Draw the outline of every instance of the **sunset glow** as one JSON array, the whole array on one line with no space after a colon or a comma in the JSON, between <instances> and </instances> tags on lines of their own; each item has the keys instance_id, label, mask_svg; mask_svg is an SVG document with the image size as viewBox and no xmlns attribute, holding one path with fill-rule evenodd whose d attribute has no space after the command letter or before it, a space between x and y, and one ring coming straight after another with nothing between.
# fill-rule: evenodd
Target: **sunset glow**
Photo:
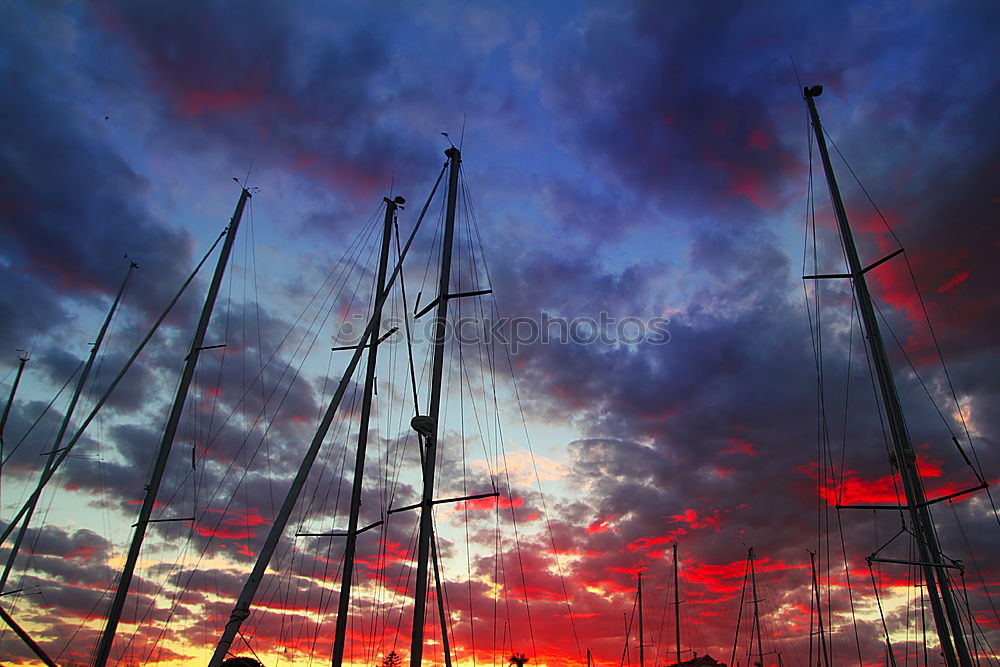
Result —
<instances>
[{"instance_id":1,"label":"sunset glow","mask_svg":"<svg viewBox=\"0 0 1000 667\"><path fill-rule=\"evenodd\" d=\"M422 664L444 665L447 642L454 667L507 667L522 652L531 667L639 665L662 667L708 655L728 667L816 665L824 643L835 665L885 666L887 637L898 665L943 664L903 483L900 462L918 470L947 573L980 665L1000 664L1000 533L992 489L1000 479L998 210L1000 9L993 3L847 2L840 3L558 2L114 2L4 3L0 31L4 129L0 146L0 398L9 409L0 450L0 568L11 559L0 605L60 667L92 665L186 362L198 357L107 664L188 667L207 664L228 621L243 621L229 652L273 667L330 664L344 571L352 572L343 665L385 667L391 652L410 665L425 458L435 456L432 535ZM813 83L825 86L818 105L904 414L905 429L890 421L857 304L802 94ZM318 452L261 576L250 576L313 441ZM436 304L448 310L438 422L425 434L432 396ZM366 355L383 232L390 279L370 372ZM236 229L204 341L191 343L221 248ZM436 300L449 193L457 209L447 302ZM86 361L120 286L123 292L70 421L61 426ZM356 453L365 442L353 570L345 570ZM0 664L40 664L27 644L3 627ZM83 425L139 345L145 345L90 421ZM370 421L362 425L366 371L372 374ZM257 583L246 620L233 604ZM58 468L34 504L28 498L52 465ZM461 150L461 169L450 186L453 149ZM914 447L891 447L903 428ZM22 536L16 514L33 515ZM358 367L340 382L357 349Z\"/></svg>"}]
</instances>

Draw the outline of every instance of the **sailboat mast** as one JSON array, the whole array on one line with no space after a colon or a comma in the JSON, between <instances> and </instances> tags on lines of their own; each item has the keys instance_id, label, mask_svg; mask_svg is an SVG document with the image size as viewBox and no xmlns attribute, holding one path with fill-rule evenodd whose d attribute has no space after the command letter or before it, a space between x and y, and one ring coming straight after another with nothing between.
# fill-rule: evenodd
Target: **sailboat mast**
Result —
<instances>
[{"instance_id":1,"label":"sailboat mast","mask_svg":"<svg viewBox=\"0 0 1000 667\"><path fill-rule=\"evenodd\" d=\"M44 664L48 667L58 667L45 652L31 637L7 612L0 608L0 618L22 641L35 655Z\"/></svg>"},{"instance_id":2,"label":"sailboat mast","mask_svg":"<svg viewBox=\"0 0 1000 667\"><path fill-rule=\"evenodd\" d=\"M755 556L752 546L747 553L750 561L750 568L754 609L754 624L756 627L756 636L758 648L758 663L759 667L764 667L761 634L761 629L759 613L759 601L755 573Z\"/></svg>"},{"instance_id":3,"label":"sailboat mast","mask_svg":"<svg viewBox=\"0 0 1000 667\"><path fill-rule=\"evenodd\" d=\"M423 640L432 521L435 467L440 431L439 422L444 358L446 338L452 250L454 234L461 156L461 151L453 146L444 152L450 161L449 180L439 282L437 311L433 338L434 348L432 365L431 394L427 417L414 417L415 426L419 423L422 429L428 432L425 442L425 454L423 464L423 482L418 549L418 562L416 578L410 656L410 667L421 667Z\"/></svg>"},{"instance_id":4,"label":"sailboat mast","mask_svg":"<svg viewBox=\"0 0 1000 667\"><path fill-rule=\"evenodd\" d=\"M637 601L638 605L639 627L638 631L639 639L639 657L640 667L644 667L644 644L643 639L644 635L643 616L642 593L642 573L639 571L638 576Z\"/></svg>"},{"instance_id":5,"label":"sailboat mast","mask_svg":"<svg viewBox=\"0 0 1000 667\"><path fill-rule=\"evenodd\" d=\"M445 601L442 581L440 573L436 534L432 532L431 539L431 553L430 555L434 578L439 618L441 629L442 650L445 661L445 667L452 667L452 660L450 644L448 633L448 620L445 609L444 602Z\"/></svg>"},{"instance_id":6,"label":"sailboat mast","mask_svg":"<svg viewBox=\"0 0 1000 667\"><path fill-rule=\"evenodd\" d=\"M674 595L675 617L676 658L676 663L680 666L681 658L681 646L680 633L679 610L679 577L677 549L676 541L673 546L674 578Z\"/></svg>"},{"instance_id":7,"label":"sailboat mast","mask_svg":"<svg viewBox=\"0 0 1000 667\"><path fill-rule=\"evenodd\" d=\"M821 600L815 561L815 552L810 551L812 579L818 618L818 626L821 645L822 656L826 667L830 667L830 659L827 647L823 622Z\"/></svg>"},{"instance_id":8,"label":"sailboat mast","mask_svg":"<svg viewBox=\"0 0 1000 667\"><path fill-rule=\"evenodd\" d=\"M335 631L332 665L338 667L342 664L344 655L358 525L371 411L376 375L377 351L384 301L378 298L384 290L388 263L392 228L398 205L404 202L400 196L392 200L385 196L384 201L386 205L372 316L374 324L368 340L362 340L359 344L368 346L368 354L363 397L362 401L350 513L345 545L344 562Z\"/></svg>"},{"instance_id":9,"label":"sailboat mast","mask_svg":"<svg viewBox=\"0 0 1000 667\"><path fill-rule=\"evenodd\" d=\"M303 488L312 466L315 461L363 354L364 347L356 347L315 433L263 543L254 566L243 586L207 667L219 667L223 662L244 621L249 617L252 603ZM398 254L398 261L385 283L390 286L402 270L402 263L408 253L429 204L429 198L409 237ZM375 329L375 322L369 321L361 338L367 340ZM431 197L434 195L447 167L446 161L432 190ZM377 294L376 303L384 303L388 295L388 287Z\"/></svg>"},{"instance_id":10,"label":"sailboat mast","mask_svg":"<svg viewBox=\"0 0 1000 667\"><path fill-rule=\"evenodd\" d=\"M0 421L0 471L2 471L3 451L3 434L21 377L22 376L24 367L29 358L27 353L22 352L18 357L18 367L12 387Z\"/></svg>"},{"instance_id":11,"label":"sailboat mast","mask_svg":"<svg viewBox=\"0 0 1000 667\"><path fill-rule=\"evenodd\" d=\"M81 373L53 444L52 450L46 460L42 474L43 478L52 468L89 375L114 314L121 300L132 271L139 266L133 262L129 261L129 267L112 304L104 320ZM0 592L4 588L31 520L33 512L37 503L37 497L29 500L26 513L22 520L3 571L0 575Z\"/></svg>"},{"instance_id":12,"label":"sailboat mast","mask_svg":"<svg viewBox=\"0 0 1000 667\"><path fill-rule=\"evenodd\" d=\"M100 398L95 402L88 415L77 428L75 433L61 449L51 468L38 478L35 488L21 507L0 533L0 544L4 544L27 512L29 507L37 502L45 486L53 477L59 466L66 460L73 448L81 439L90 425L150 340L194 279L225 234L227 230L223 230L213 245L188 276L166 307L157 318L114 378L105 389Z\"/></svg>"},{"instance_id":13,"label":"sailboat mast","mask_svg":"<svg viewBox=\"0 0 1000 667\"><path fill-rule=\"evenodd\" d=\"M804 91L837 220L864 329L868 339L882 399L890 429L895 465L899 471L918 548L924 577L928 590L941 648L949 666L972 667L972 662L965 640L959 613L941 557L941 549L916 464L916 457L896 389L894 379L864 274L866 270L861 263L832 166L814 98L822 94L822 86L811 86Z\"/></svg>"},{"instance_id":14,"label":"sailboat mast","mask_svg":"<svg viewBox=\"0 0 1000 667\"><path fill-rule=\"evenodd\" d=\"M0 488L2 488L2 474L4 450L4 441L3 437L5 428L14 399L23 371L25 365L29 357L28 353L19 350L18 361L18 367L8 400L5 406L0 422ZM0 591L2 591L2 584L0 584Z\"/></svg>"},{"instance_id":15,"label":"sailboat mast","mask_svg":"<svg viewBox=\"0 0 1000 667\"><path fill-rule=\"evenodd\" d=\"M129 551L109 613L106 625L95 656L94 667L103 667L107 662L134 572L161 481L166 468L170 450L178 427L189 388L192 381L216 299L230 255L238 227L247 201L252 196L246 188L242 188L240 196L228 228L227 233L201 314L157 455L152 474L147 486L144 501L139 514Z\"/></svg>"}]
</instances>

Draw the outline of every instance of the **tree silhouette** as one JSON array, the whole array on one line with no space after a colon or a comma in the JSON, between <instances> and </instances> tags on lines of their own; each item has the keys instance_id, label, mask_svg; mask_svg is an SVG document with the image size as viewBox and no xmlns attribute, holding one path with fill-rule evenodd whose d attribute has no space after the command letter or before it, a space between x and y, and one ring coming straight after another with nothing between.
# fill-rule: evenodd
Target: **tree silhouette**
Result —
<instances>
[{"instance_id":1,"label":"tree silhouette","mask_svg":"<svg viewBox=\"0 0 1000 667\"><path fill-rule=\"evenodd\" d=\"M523 667L529 660L524 653L513 653L509 659L509 663L518 667Z\"/></svg>"},{"instance_id":2,"label":"tree silhouette","mask_svg":"<svg viewBox=\"0 0 1000 667\"><path fill-rule=\"evenodd\" d=\"M381 665L383 667L401 667L402 663L402 658L393 650L387 655L383 659Z\"/></svg>"}]
</instances>

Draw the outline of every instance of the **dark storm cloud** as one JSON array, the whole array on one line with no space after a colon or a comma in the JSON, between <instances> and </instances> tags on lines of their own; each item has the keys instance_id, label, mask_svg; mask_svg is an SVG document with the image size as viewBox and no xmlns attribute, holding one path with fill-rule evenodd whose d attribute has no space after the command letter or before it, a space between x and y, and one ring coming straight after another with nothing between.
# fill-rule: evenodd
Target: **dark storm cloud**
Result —
<instances>
[{"instance_id":1,"label":"dark storm cloud","mask_svg":"<svg viewBox=\"0 0 1000 667\"><path fill-rule=\"evenodd\" d=\"M254 54L241 51L238 44L264 45L269 55L290 56L292 51L287 32L278 22L263 21L251 11L239 14L251 18L222 35L202 28L223 25L221 13L191 27L190 12L142 13L122 18L115 8L99 11L97 19L112 34L123 31L133 43L110 47L118 56L141 43L142 76L161 101L163 116L186 124L172 126L172 138L193 149L210 137L238 154L238 145L269 130L302 127L276 144L277 161L294 167L308 176L346 190L369 190L385 181L385 162L389 142L365 138L359 146L350 146L351 134L357 135L362 115L373 106L368 75L384 62L368 30L359 30L350 45L329 47L316 62L303 64L304 80L292 84L282 71L276 83ZM113 507L132 515L143 471L147 471L164 411L152 409L170 395L185 337L172 335L168 351L151 351L146 371L128 379L127 392L114 396L110 408L123 415L142 405L147 417L140 423L114 425L106 434L117 450L102 475L85 460L71 462L65 484L73 488L101 490ZM210 555L225 553L241 561L257 550L268 519L260 520L263 502L270 499L275 480L250 479L245 494L232 493L233 503L196 526L196 548ZM233 380L215 388L205 374L197 389L216 392L231 407L242 389ZM139 176L129 173L124 161L114 155L96 155L95 163L106 160L122 170L120 191L144 184ZM297 417L312 418L317 412L311 396L300 389L288 403ZM232 461L240 434L227 430L212 458ZM374 563L379 553L376 541L363 544L360 557ZM332 138L322 130L331 120L347 128ZM408 545L411 531L406 527L391 541ZM169 538L185 530L164 526L156 530ZM403 581L398 563L385 577L393 581ZM303 572L314 576L317 566L305 564L312 558L299 560ZM219 485L218 471L213 470L205 481L208 488ZM140 77L131 68L123 67L125 78L135 83ZM295 457L276 457L285 473ZM193 318L190 313L175 318L179 329ZM274 435L298 436L298 431L282 431L283 421ZM321 117L315 116L316 102L326 100ZM160 546L152 539L145 552L155 554ZM31 91L24 99L45 99L40 91ZM291 538L285 538L281 553L290 553ZM247 417L258 411L249 403L243 408ZM142 596L138 607L149 608L150 599ZM227 340L246 354L249 346ZM264 385L276 386L277 378L265 377ZM50 567L39 570L51 577L57 573ZM359 74L352 82L346 75L348 69ZM113 210L110 217L117 219L129 217ZM278 122L274 114L292 109ZM282 443L274 443L279 450L292 451ZM210 546L206 541L209 534L218 537ZM237 56L230 60L216 56L229 53ZM344 488L339 479L328 488ZM199 526L208 530L208 535L198 533ZM172 42L184 34L183 44ZM63 269L76 265L69 259ZM190 598L183 606L199 602ZM53 117L45 125L57 125ZM73 146L68 139L59 145ZM162 249L163 243L150 243Z\"/></svg>"},{"instance_id":2,"label":"dark storm cloud","mask_svg":"<svg viewBox=\"0 0 1000 667\"><path fill-rule=\"evenodd\" d=\"M155 108L169 128L171 140L197 152L211 146L224 150L237 164L255 160L266 173L281 169L312 183L312 195L326 202L297 224L328 231L345 231L347 222L369 208L370 203L392 180L410 196L425 188L428 178L417 175L430 169L440 154L438 129L426 123L455 122L456 118L421 117L427 110L413 107L416 92L433 87L437 68L450 68L452 78L466 79L466 85L445 91L463 110L494 113L495 94L473 76L472 63L453 60L435 64L432 53L417 50L404 61L391 54L385 39L385 15L376 7L348 22L320 18L304 7L278 10L266 2L234 14L226 3L177 3L146 8L107 4L97 11L95 20L114 40L118 51L135 59L138 67L133 73L156 99ZM408 132L416 120L418 132Z\"/></svg>"},{"instance_id":3,"label":"dark storm cloud","mask_svg":"<svg viewBox=\"0 0 1000 667\"><path fill-rule=\"evenodd\" d=\"M573 655L550 528L582 636L596 638L604 660L620 651L619 612L631 602L636 569L647 569L652 595L663 593L669 544L681 540L690 617L701 617L707 643L728 643L747 542L756 546L775 601L800 605L784 617L790 626L808 613L807 547L815 548L815 364L799 285L800 245L786 240L805 203L805 114L787 56L794 55L804 78L828 85L820 106L831 132L867 183L885 183L878 200L905 243L945 350L958 353L952 374L970 407L987 469L996 470L994 341L996 131L988 113L996 106L991 6L932 7L672 4L652 3L590 7L533 45L516 39L509 15L481 5L453 12L461 26L462 57L444 50L447 40L414 37L451 35L451 24L390 4L332 21L263 4L92 5L75 12L4 10L6 127L0 159L4 289L0 320L5 339L24 341L38 332L78 332L78 304L103 310L124 269L112 260L127 249L143 265L136 281L142 321L157 311L192 262L192 241L145 211L151 186L134 157L107 142L108 124L88 106L72 105L90 87L153 127L142 149L244 165L253 157L283 197L311 191L305 220L290 227L342 230L393 177L414 203L425 180L413 174L440 160L437 124L457 119L428 102L430 88L496 134L502 151L551 131L564 153L551 169L465 166L491 188L484 209L498 217L489 259L507 315L668 315L671 338L665 346L527 345L515 359L526 410L549 423L567 422L583 436L569 445L572 499L548 499L551 524L543 527L536 490L500 488L520 527L521 554L504 535L504 604L528 596L542 655ZM204 354L189 413L219 432L182 431L164 499L186 478L191 449L204 458L192 553L247 564L260 545L322 407L322 381L302 376L285 397L284 348L258 381L246 382L287 329L284 312L263 312L260 335L213 322L209 338L228 347ZM64 486L107 494L95 502L131 517L187 345L198 299L191 298L109 407L117 421L104 430L104 452L114 452L102 477L89 460L70 460ZM285 605L304 637L333 603L342 543L285 534L252 624L261 643L278 650ZM236 595L245 571L159 564L142 573L140 607L148 608L163 578L178 597L175 616L224 623L230 608L205 594ZM347 496L355 433L339 421L293 524L325 530L342 527L330 506ZM56 559L85 543L103 555L110 544L54 533L35 572L57 583L48 601L80 615L99 601L74 560ZM359 539L359 571L403 592L413 537L412 515ZM914 324L919 306L897 264L871 274L888 319L925 370L931 342ZM866 470L886 462L872 413L849 423L849 434L871 447L854 449L848 467L863 492L888 478ZM977 500L956 506L975 554L992 554L990 511ZM847 315L828 317L827 379L845 384ZM859 213L860 246L869 262L894 248L877 223ZM926 405L913 412L918 442L951 445ZM44 350L37 358L53 384L72 371L76 354ZM480 614L494 604L487 585L449 572ZM156 557L193 527L159 524L146 553ZM269 275L281 296L309 297L308 278ZM492 511L472 508L472 542L489 546ZM856 367L851 377L851 407L871 409L870 389ZM941 482L966 471L936 449L920 462L942 467ZM879 625L865 621L861 639L866 655L881 655ZM962 531L946 520L940 528L949 553L964 552ZM496 203L527 185L531 201L514 214ZM381 519L383 491L365 496L362 521ZM11 432L22 432L41 404L15 409ZM914 377L900 377L908 406L923 400ZM73 630L43 607L53 633L68 642ZM446 558L462 560L464 545L447 537L440 546ZM407 29L384 41L386 9ZM846 589L834 585L837 618L846 622ZM474 472L467 491L489 490L494 480ZM665 237L676 243L668 259L650 260ZM491 577L497 562L479 558L469 569ZM443 479L438 491L458 495L465 490L454 477ZM416 489L403 484L393 504L416 501ZM548 128L515 132L544 111ZM849 544L852 564L877 547ZM446 448L440 465L455 470L459 451ZM322 599L327 609L304 616L303 602ZM858 517L844 517L847 530L871 531ZM823 298L850 307L843 287ZM236 482L253 459L270 463ZM26 453L10 469L24 476L30 468ZM853 216L864 195L847 193ZM383 484L372 466L366 490ZM278 180L278 171L291 171L296 187ZM459 515L441 511L438 521L455 524ZM83 35L71 49L67 26ZM380 454L402 444L378 440ZM997 564L983 555L988 581ZM49 445L37 437L31 457Z\"/></svg>"},{"instance_id":4,"label":"dark storm cloud","mask_svg":"<svg viewBox=\"0 0 1000 667\"><path fill-rule=\"evenodd\" d=\"M703 11L650 3L637 13L594 11L552 72L549 102L565 114L560 136L598 171L611 169L628 189L643 191L673 212L699 211L697 216L672 220L690 239L690 288L680 301L689 305L672 316L670 344L644 347L641 354L595 346L553 346L523 351L521 375L537 408L552 416L569 414L593 436L621 439L581 441L572 448L576 480L587 485L596 520L616 516L616 539L636 547L635 560L679 537L700 560L736 559L733 537L755 542L769 557L802 563L815 520L800 510L811 494L801 468L815 457L815 378L804 309L798 300L797 264L781 246L769 218L796 199L806 166L798 152L803 113L787 113L790 104L801 104L790 80L787 52L795 53L801 69L842 93L820 100L825 105L857 96L859 71L890 69L899 55L892 39L841 50L826 63L798 56L799 39L822 22L842 20L871 32L881 19L892 18L890 34L901 38L927 29L924 20L948 19L949 29L937 33L921 62L931 77L895 77L890 92L917 91L895 100L884 94L889 127L875 119L874 101L864 107L871 124L850 126L849 154L875 157L871 173L892 178L909 170L903 192L885 207L900 219L918 215L923 223L908 237L905 222L898 229L917 264L927 267L932 257L949 259L932 270L930 306L967 322L968 339L949 327L958 347L974 350L983 330L961 314L980 311L995 299L993 291L967 284L973 275L992 276L995 263L971 248L993 244L984 235L992 214L985 178L998 141L991 133L968 152L948 150L944 132L960 138L969 126L991 125L982 114L998 91L987 81L967 97L965 81L948 81L933 54L952 52L956 33L976 34L966 15L923 16L916 22L853 9L830 9L827 17L771 9ZM940 193L939 165L911 166L923 127L943 135L924 152L952 156L956 187ZM524 284L562 284L559 261L548 266L519 263ZM893 249L878 245L884 232L859 224L861 242L871 261ZM688 509L719 521L698 531L666 517ZM580 293L607 295L598 273L573 271ZM876 288L896 308L917 306L894 293L901 281L881 283L873 276ZM928 432L936 418L926 400L913 417L915 433ZM947 109L918 102L930 89L952 100ZM853 465L880 462L885 457L878 446L853 458ZM843 382L841 349L830 363L830 379ZM911 376L900 382L905 395L919 397L920 389ZM599 573L612 563L588 558L586 572ZM570 544L598 544L598 539L569 532ZM969 377L982 399L995 393L976 377ZM949 306L936 296L965 287ZM973 60L972 72L986 65L985 49ZM870 414L857 431L878 429ZM612 308L643 298L610 298ZM663 543L649 542L648 537L665 535ZM945 535L954 552L961 545ZM959 479L969 473L950 467Z\"/></svg>"},{"instance_id":5,"label":"dark storm cloud","mask_svg":"<svg viewBox=\"0 0 1000 667\"><path fill-rule=\"evenodd\" d=\"M675 211L707 206L711 211L731 198L744 197L758 206L774 210L781 203L780 173L797 164L781 141L764 93L773 93L778 75L769 52L753 43L759 36L746 32L740 20L751 14L720 3L713 8L643 3L633 12L595 11L582 21L580 36L566 44L550 67L549 103L568 120L559 128L562 137L597 169L617 174L625 188L640 188Z\"/></svg>"},{"instance_id":6,"label":"dark storm cloud","mask_svg":"<svg viewBox=\"0 0 1000 667\"><path fill-rule=\"evenodd\" d=\"M109 144L106 125L90 108L71 104L72 95L87 83L69 75L60 65L65 45L59 42L61 17L56 13L30 13L21 8L7 7L3 40L6 57L2 82L6 101L1 117L5 127L19 129L4 132L0 163L1 196L5 211L2 220L5 284L18 289L4 289L5 340L28 340L38 332L49 332L70 323L68 310L74 303L104 307L107 297L114 294L127 268L121 254L129 250L157 280L135 283L133 289L140 302L165 302L163 285L180 284L178 262L190 256L190 242L186 235L152 222L139 197L148 185ZM47 38L35 39L49 30Z\"/></svg>"}]
</instances>

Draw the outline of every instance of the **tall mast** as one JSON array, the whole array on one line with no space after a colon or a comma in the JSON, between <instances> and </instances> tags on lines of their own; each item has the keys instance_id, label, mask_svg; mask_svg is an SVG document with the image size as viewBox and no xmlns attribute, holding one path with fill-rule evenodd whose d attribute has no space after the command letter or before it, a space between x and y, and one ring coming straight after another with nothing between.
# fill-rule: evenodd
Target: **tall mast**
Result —
<instances>
[{"instance_id":1,"label":"tall mast","mask_svg":"<svg viewBox=\"0 0 1000 667\"><path fill-rule=\"evenodd\" d=\"M756 634L758 649L758 667L764 667L759 610L759 601L756 582L755 571L755 555L752 547L750 547L748 554L750 562L751 577L754 608L754 624L756 627Z\"/></svg>"},{"instance_id":2,"label":"tall mast","mask_svg":"<svg viewBox=\"0 0 1000 667\"><path fill-rule=\"evenodd\" d=\"M336 623L332 665L338 667L342 664L344 655L357 534L372 402L376 377L377 349L380 334L382 313L384 301L379 297L384 289L388 263L392 227L398 205L404 203L402 197L391 199L384 197L386 205L380 256L378 265L372 317L373 326L368 340L362 340L359 344L368 346L367 365L361 411L349 521L347 532L341 585Z\"/></svg>"},{"instance_id":3,"label":"tall mast","mask_svg":"<svg viewBox=\"0 0 1000 667\"><path fill-rule=\"evenodd\" d=\"M640 667L644 667L644 644L643 639L644 635L643 620L642 591L642 574L640 571L638 574L637 601L638 605L639 627L638 631L639 637L639 657Z\"/></svg>"},{"instance_id":4,"label":"tall mast","mask_svg":"<svg viewBox=\"0 0 1000 667\"><path fill-rule=\"evenodd\" d=\"M31 637L7 612L0 608L0 617L10 628L35 655L44 664L48 667L58 667L45 652Z\"/></svg>"},{"instance_id":5,"label":"tall mast","mask_svg":"<svg viewBox=\"0 0 1000 667\"><path fill-rule=\"evenodd\" d=\"M355 349L304 456L260 550L253 568L243 586L209 663L209 667L219 667L224 660L243 623L250 616L250 608L305 483L311 469L318 455L364 351L364 347L359 345ZM410 236L400 251L396 265L386 282L390 287L402 269L402 263L407 254L429 204L430 198L418 218ZM369 321L360 340L367 340L375 329L373 321ZM388 295L388 287L377 294L376 303L384 303ZM432 190L432 198L447 167L445 163Z\"/></svg>"},{"instance_id":6,"label":"tall mast","mask_svg":"<svg viewBox=\"0 0 1000 667\"><path fill-rule=\"evenodd\" d=\"M129 267L112 304L104 320L84 366L62 421L51 451L43 468L42 477L44 477L53 466L72 418L74 412L113 316L122 298L125 288L133 270L139 267L133 262L129 261ZM33 512L37 503L37 497L29 499L26 513L20 524L19 530L14 542L0 578L0 592L4 588L31 520Z\"/></svg>"},{"instance_id":7,"label":"tall mast","mask_svg":"<svg viewBox=\"0 0 1000 667\"><path fill-rule=\"evenodd\" d=\"M439 282L437 311L433 336L434 349L432 366L431 391L428 416L416 416L412 422L416 430L424 435L425 453L423 464L423 478L424 486L422 495L418 550L418 562L416 578L410 657L410 667L421 667L431 534L435 467L440 431L439 421L449 293L452 250L454 234L461 156L461 151L453 146L444 152L450 161L449 180Z\"/></svg>"},{"instance_id":8,"label":"tall mast","mask_svg":"<svg viewBox=\"0 0 1000 667\"><path fill-rule=\"evenodd\" d=\"M160 314L115 377L109 384L91 409L88 415L76 430L75 434L60 451L51 468L39 477L35 487L27 500L0 533L0 544L4 544L32 504L36 503L45 486L53 477L57 468L66 460L73 448L81 439L89 426L143 350L193 280L227 231L223 230L211 248L185 280L179 290Z\"/></svg>"},{"instance_id":9,"label":"tall mast","mask_svg":"<svg viewBox=\"0 0 1000 667\"><path fill-rule=\"evenodd\" d=\"M2 473L3 455L3 450L4 444L3 435L6 424L23 371L25 365L28 360L29 356L26 352L19 350L18 359L18 367L8 400L5 406L0 422L0 473Z\"/></svg>"},{"instance_id":10,"label":"tall mast","mask_svg":"<svg viewBox=\"0 0 1000 667\"><path fill-rule=\"evenodd\" d=\"M809 110L838 224L865 333L868 339L882 399L890 429L895 465L899 472L920 557L920 564L929 594L933 614L942 651L949 666L972 667L972 662L965 640L959 613L941 556L941 549L916 464L916 457L896 389L894 379L864 274L867 270L861 264L832 166L814 98L822 93L822 85L804 88L804 96Z\"/></svg>"},{"instance_id":11,"label":"tall mast","mask_svg":"<svg viewBox=\"0 0 1000 667\"><path fill-rule=\"evenodd\" d=\"M166 426L136 525L131 544L115 595L110 608L106 625L95 655L94 667L103 667L107 662L134 572L161 481L166 468L170 450L178 427L189 388L192 381L216 299L223 277L246 202L252 196L246 188L242 188L240 196L228 228L226 237L185 364Z\"/></svg>"},{"instance_id":12,"label":"tall mast","mask_svg":"<svg viewBox=\"0 0 1000 667\"><path fill-rule=\"evenodd\" d=\"M823 623L821 601L815 562L815 552L810 551L812 579L818 618L818 624L822 655L826 667L830 667L830 659L827 647Z\"/></svg>"},{"instance_id":13,"label":"tall mast","mask_svg":"<svg viewBox=\"0 0 1000 667\"><path fill-rule=\"evenodd\" d=\"M679 610L679 576L677 550L677 543L675 542L673 546L674 576L674 595L675 617L676 656L676 663L680 666L681 658L681 646L680 633Z\"/></svg>"},{"instance_id":14,"label":"tall mast","mask_svg":"<svg viewBox=\"0 0 1000 667\"><path fill-rule=\"evenodd\" d=\"M625 658L630 666L629 640L630 625L627 612L623 611L623 628L625 640L624 642L625 646L623 653Z\"/></svg>"}]
</instances>

